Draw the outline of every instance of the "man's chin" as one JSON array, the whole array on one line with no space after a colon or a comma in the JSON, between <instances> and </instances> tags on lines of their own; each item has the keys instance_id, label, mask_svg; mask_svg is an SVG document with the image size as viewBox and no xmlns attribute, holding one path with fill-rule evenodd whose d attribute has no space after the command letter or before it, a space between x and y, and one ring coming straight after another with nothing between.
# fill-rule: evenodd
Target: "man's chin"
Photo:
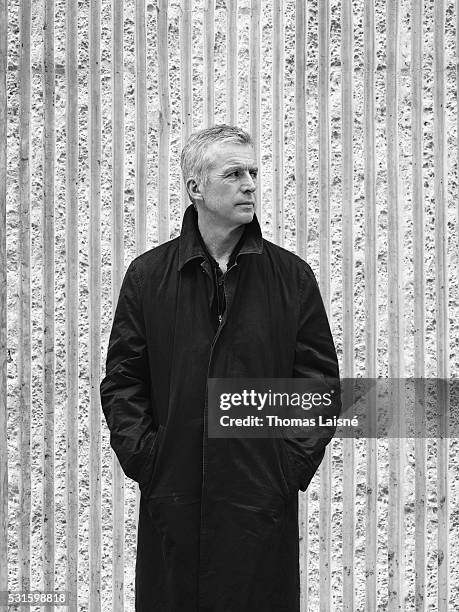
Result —
<instances>
[{"instance_id":1,"label":"man's chin","mask_svg":"<svg viewBox=\"0 0 459 612\"><path fill-rule=\"evenodd\" d=\"M255 206L248 204L246 205L238 205L237 210L237 217L240 223L250 223L253 219L255 212Z\"/></svg>"}]
</instances>

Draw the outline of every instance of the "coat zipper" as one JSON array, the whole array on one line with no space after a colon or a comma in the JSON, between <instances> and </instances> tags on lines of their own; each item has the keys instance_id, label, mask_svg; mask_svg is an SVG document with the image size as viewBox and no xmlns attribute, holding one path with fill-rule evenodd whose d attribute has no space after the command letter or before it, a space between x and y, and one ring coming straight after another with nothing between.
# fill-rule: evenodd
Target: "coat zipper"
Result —
<instances>
[{"instance_id":1,"label":"coat zipper","mask_svg":"<svg viewBox=\"0 0 459 612\"><path fill-rule=\"evenodd\" d=\"M224 281L223 286L225 298L225 306L224 317L220 314L218 315L219 325L212 342L211 347L207 371L205 398L205 404L203 424L202 449L202 473L201 496L200 527L200 531L201 533L203 522L203 510L204 488L205 460L205 444L206 424L208 408L208 381L211 367L214 348L222 330L226 322L228 311L228 303L225 286L225 282ZM238 265L236 261L226 272L226 274L232 269ZM217 291L218 293L218 286ZM199 586L198 591L199 593Z\"/></svg>"}]
</instances>

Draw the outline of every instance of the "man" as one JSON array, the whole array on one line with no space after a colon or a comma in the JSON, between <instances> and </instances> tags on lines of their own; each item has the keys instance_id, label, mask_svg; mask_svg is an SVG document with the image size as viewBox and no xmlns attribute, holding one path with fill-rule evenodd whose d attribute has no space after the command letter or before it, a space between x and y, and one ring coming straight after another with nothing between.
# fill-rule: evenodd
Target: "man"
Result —
<instances>
[{"instance_id":1,"label":"man","mask_svg":"<svg viewBox=\"0 0 459 612\"><path fill-rule=\"evenodd\" d=\"M181 162L184 181L192 204L186 209L180 236L137 257L129 265L121 289L108 348L106 375L101 384L102 405L111 433L111 443L127 476L138 482L141 491L136 572L136 611L291 612L299 610L298 490L305 490L321 462L328 439L217 439L207 436L207 378L338 378L337 358L324 307L311 268L299 257L263 239L255 213L257 168L252 140L246 131L222 124L193 134L183 149Z\"/></svg>"}]
</instances>

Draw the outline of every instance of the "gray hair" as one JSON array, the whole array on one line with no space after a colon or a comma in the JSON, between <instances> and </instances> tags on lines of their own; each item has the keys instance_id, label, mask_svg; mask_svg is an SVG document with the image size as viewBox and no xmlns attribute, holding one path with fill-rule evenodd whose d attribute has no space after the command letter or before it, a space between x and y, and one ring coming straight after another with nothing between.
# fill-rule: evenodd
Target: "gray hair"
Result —
<instances>
[{"instance_id":1,"label":"gray hair","mask_svg":"<svg viewBox=\"0 0 459 612\"><path fill-rule=\"evenodd\" d=\"M180 162L184 183L191 177L195 179L200 185L207 181L207 173L210 163L206 154L209 147L215 143L231 142L237 144L247 144L254 147L253 140L247 132L236 126L232 126L224 124L220 124L197 131L190 136L182 150Z\"/></svg>"}]
</instances>

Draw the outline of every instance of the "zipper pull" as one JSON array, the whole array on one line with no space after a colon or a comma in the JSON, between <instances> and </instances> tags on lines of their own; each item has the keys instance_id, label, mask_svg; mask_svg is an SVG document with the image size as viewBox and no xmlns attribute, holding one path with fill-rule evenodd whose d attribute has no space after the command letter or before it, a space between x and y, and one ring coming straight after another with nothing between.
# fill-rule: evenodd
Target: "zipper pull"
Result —
<instances>
[{"instance_id":1,"label":"zipper pull","mask_svg":"<svg viewBox=\"0 0 459 612\"><path fill-rule=\"evenodd\" d=\"M221 323L222 319L222 315L220 313L218 316L219 323Z\"/></svg>"}]
</instances>

